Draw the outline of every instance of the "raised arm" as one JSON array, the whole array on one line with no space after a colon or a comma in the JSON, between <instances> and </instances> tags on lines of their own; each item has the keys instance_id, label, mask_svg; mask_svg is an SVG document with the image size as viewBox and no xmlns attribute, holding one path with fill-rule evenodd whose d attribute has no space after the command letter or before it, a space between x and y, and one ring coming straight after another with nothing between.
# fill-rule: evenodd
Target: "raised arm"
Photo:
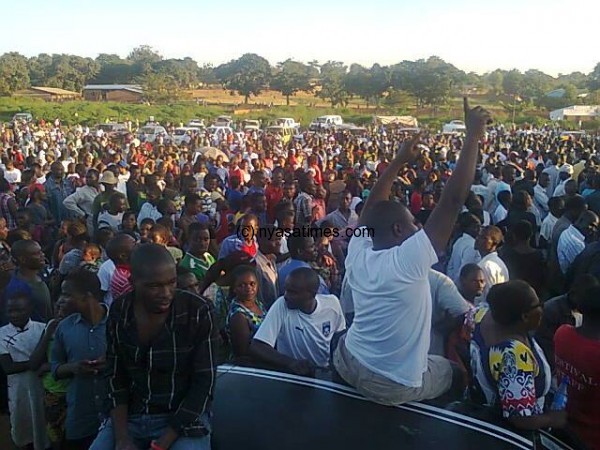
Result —
<instances>
[{"instance_id":1,"label":"raised arm","mask_svg":"<svg viewBox=\"0 0 600 450\"><path fill-rule=\"evenodd\" d=\"M358 226L363 226L370 222L368 219L370 212L374 205L381 201L388 200L393 184L397 177L400 170L404 165L413 161L418 155L419 151L416 147L421 135L417 134L410 139L404 141L399 151L373 187L368 197L358 222Z\"/></svg>"},{"instance_id":2,"label":"raised arm","mask_svg":"<svg viewBox=\"0 0 600 450\"><path fill-rule=\"evenodd\" d=\"M467 129L467 135L454 172L448 181L438 204L433 211L426 224L424 229L437 253L444 252L461 208L465 201L474 178L475 170L479 152L479 140L484 135L486 125L491 119L490 114L482 107L469 108L466 96L464 102L464 107Z\"/></svg>"}]
</instances>

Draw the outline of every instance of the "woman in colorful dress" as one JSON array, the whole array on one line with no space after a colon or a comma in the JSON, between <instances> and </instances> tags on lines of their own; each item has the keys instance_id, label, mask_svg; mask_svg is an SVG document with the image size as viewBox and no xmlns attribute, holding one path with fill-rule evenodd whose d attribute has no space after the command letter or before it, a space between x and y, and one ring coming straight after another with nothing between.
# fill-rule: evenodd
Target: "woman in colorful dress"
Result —
<instances>
[{"instance_id":1,"label":"woman in colorful dress","mask_svg":"<svg viewBox=\"0 0 600 450\"><path fill-rule=\"evenodd\" d=\"M524 281L515 280L493 286L487 297L488 306L482 306L474 312L474 328L471 344L471 364L473 373L472 392L483 394L482 402L495 408L514 426L521 429L532 430L543 428L563 428L566 424L566 413L562 411L550 411L545 408L545 397L551 387L551 372L542 350L529 334L539 327L543 310L543 305L534 290Z\"/></svg>"},{"instance_id":2,"label":"woman in colorful dress","mask_svg":"<svg viewBox=\"0 0 600 450\"><path fill-rule=\"evenodd\" d=\"M239 266L234 270L232 278L232 288L234 297L230 305L226 323L226 330L230 340L233 357L238 364L242 364L249 361L249 348L251 340L261 324L267 312L258 299L258 278L255 269L250 266Z\"/></svg>"}]
</instances>

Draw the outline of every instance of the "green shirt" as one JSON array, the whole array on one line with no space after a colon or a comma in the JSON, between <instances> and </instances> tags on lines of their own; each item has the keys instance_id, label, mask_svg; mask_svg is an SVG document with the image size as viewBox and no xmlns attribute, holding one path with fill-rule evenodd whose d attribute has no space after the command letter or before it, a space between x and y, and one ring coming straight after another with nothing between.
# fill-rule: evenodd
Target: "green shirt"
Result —
<instances>
[{"instance_id":1,"label":"green shirt","mask_svg":"<svg viewBox=\"0 0 600 450\"><path fill-rule=\"evenodd\" d=\"M194 256L189 253L186 253L179 266L191 271L199 282L203 280L208 270L216 261L214 257L210 253L206 252L203 256L203 258L198 258Z\"/></svg>"},{"instance_id":2,"label":"green shirt","mask_svg":"<svg viewBox=\"0 0 600 450\"><path fill-rule=\"evenodd\" d=\"M69 379L64 379L56 380L50 371L44 375L43 380L43 385L46 392L57 394L66 394L69 382ZM52 347L54 342L54 337L52 337L48 344L47 355L48 362L51 358Z\"/></svg>"}]
</instances>

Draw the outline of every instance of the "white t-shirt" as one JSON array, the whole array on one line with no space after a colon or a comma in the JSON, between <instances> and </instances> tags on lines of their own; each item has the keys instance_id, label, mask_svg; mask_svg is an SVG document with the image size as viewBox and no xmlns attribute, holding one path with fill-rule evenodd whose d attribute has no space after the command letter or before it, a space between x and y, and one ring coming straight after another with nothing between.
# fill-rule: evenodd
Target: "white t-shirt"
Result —
<instances>
[{"instance_id":1,"label":"white t-shirt","mask_svg":"<svg viewBox=\"0 0 600 450\"><path fill-rule=\"evenodd\" d=\"M327 368L329 364L330 348L330 343L334 333L346 329L346 323L337 296L316 294L317 307L312 314L306 314L298 310L291 310L287 308L284 297L278 298L269 310L264 320L260 326L254 338L273 347L277 346L277 352L296 359L305 359L318 367Z\"/></svg>"},{"instance_id":2,"label":"white t-shirt","mask_svg":"<svg viewBox=\"0 0 600 450\"><path fill-rule=\"evenodd\" d=\"M122 212L115 215L110 214L107 210L101 212L98 216L97 221L98 229L110 227L115 233L119 231L119 228L121 224L124 213Z\"/></svg>"},{"instance_id":3,"label":"white t-shirt","mask_svg":"<svg viewBox=\"0 0 600 450\"><path fill-rule=\"evenodd\" d=\"M478 264L483 271L485 280L485 287L482 296L475 299L475 303L478 305L481 301L486 301L488 293L492 286L509 281L509 273L505 264L496 252L492 252L481 259L481 260Z\"/></svg>"},{"instance_id":4,"label":"white t-shirt","mask_svg":"<svg viewBox=\"0 0 600 450\"><path fill-rule=\"evenodd\" d=\"M11 169L13 170L8 170L4 169L4 178L11 184L17 184L21 182L21 175L22 175L20 170L16 168Z\"/></svg>"},{"instance_id":5,"label":"white t-shirt","mask_svg":"<svg viewBox=\"0 0 600 450\"><path fill-rule=\"evenodd\" d=\"M389 249L374 251L372 239L366 234L350 239L346 261L346 278L352 292L355 315L353 323L347 334L345 342L348 351L363 365L372 371L400 384L410 387L421 387L423 374L427 369L427 356L430 344L432 301L428 276L431 266L438 261L435 251L425 231L420 230L398 246Z\"/></svg>"},{"instance_id":6,"label":"white t-shirt","mask_svg":"<svg viewBox=\"0 0 600 450\"><path fill-rule=\"evenodd\" d=\"M101 289L102 291L106 292L104 299L104 303L108 306L110 306L113 300L112 293L111 295L110 288L111 280L116 268L115 264L112 260L108 259L101 265L97 274L100 281Z\"/></svg>"}]
</instances>

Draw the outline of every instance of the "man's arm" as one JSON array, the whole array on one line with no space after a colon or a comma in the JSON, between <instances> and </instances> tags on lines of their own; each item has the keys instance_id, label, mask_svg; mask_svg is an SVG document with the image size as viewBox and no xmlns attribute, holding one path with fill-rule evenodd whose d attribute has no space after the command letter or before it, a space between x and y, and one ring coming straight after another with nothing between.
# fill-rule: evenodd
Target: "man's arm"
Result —
<instances>
[{"instance_id":1,"label":"man's arm","mask_svg":"<svg viewBox=\"0 0 600 450\"><path fill-rule=\"evenodd\" d=\"M183 400L169 421L169 426L163 435L156 441L162 448L168 448L184 430L198 423L199 417L208 411L215 387L217 362L215 358L215 353L219 340L219 334L213 309L207 302L205 309L200 314L199 331L194 340L193 357L191 363L191 383Z\"/></svg>"},{"instance_id":2,"label":"man's arm","mask_svg":"<svg viewBox=\"0 0 600 450\"><path fill-rule=\"evenodd\" d=\"M87 213L81 209L78 205L79 200L81 195L79 189L64 199L63 204L65 208L71 212L75 213L79 217L84 217Z\"/></svg>"},{"instance_id":3,"label":"man's arm","mask_svg":"<svg viewBox=\"0 0 600 450\"><path fill-rule=\"evenodd\" d=\"M59 321L54 319L49 322L41 338L33 352L30 357L30 364L31 370L38 370L43 364L47 362L47 355L48 347L49 343L53 336Z\"/></svg>"},{"instance_id":4,"label":"man's arm","mask_svg":"<svg viewBox=\"0 0 600 450\"><path fill-rule=\"evenodd\" d=\"M424 229L437 253L441 253L445 250L459 213L466 199L473 181L479 150L478 140L484 135L486 125L490 118L489 112L480 107L469 109L468 102L465 96L464 102L467 130L467 135L454 172L448 181L438 204L433 211Z\"/></svg>"},{"instance_id":5,"label":"man's arm","mask_svg":"<svg viewBox=\"0 0 600 450\"><path fill-rule=\"evenodd\" d=\"M411 139L404 141L396 157L392 161L372 188L364 206L362 213L358 221L358 227L366 225L369 221L370 211L377 202L388 200L393 184L397 177L400 170L404 165L413 161L418 155L419 151L416 146L420 138L420 134L416 134Z\"/></svg>"},{"instance_id":6,"label":"man's arm","mask_svg":"<svg viewBox=\"0 0 600 450\"><path fill-rule=\"evenodd\" d=\"M6 375L18 374L30 370L30 361L14 362L10 354L6 353L0 355L0 366Z\"/></svg>"},{"instance_id":7,"label":"man's arm","mask_svg":"<svg viewBox=\"0 0 600 450\"><path fill-rule=\"evenodd\" d=\"M289 357L280 353L269 344L256 339L253 339L250 345L249 350L250 355L256 360L282 370L289 371L292 365L298 361L293 358Z\"/></svg>"}]
</instances>

